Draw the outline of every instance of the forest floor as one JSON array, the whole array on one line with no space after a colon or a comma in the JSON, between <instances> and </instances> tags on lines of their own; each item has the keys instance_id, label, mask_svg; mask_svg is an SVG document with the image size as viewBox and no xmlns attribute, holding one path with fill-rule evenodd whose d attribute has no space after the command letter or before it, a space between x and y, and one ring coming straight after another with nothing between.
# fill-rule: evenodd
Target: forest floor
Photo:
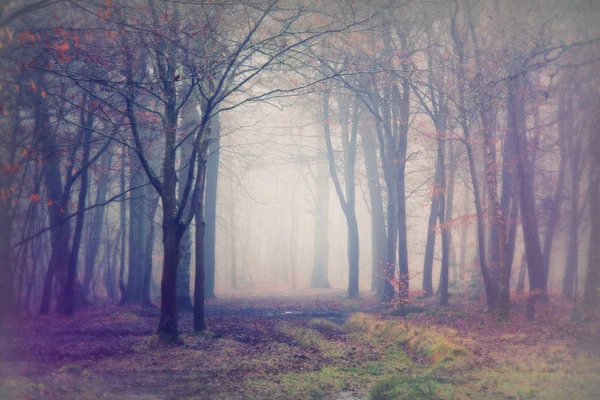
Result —
<instances>
[{"instance_id":1,"label":"forest floor","mask_svg":"<svg viewBox=\"0 0 600 400\"><path fill-rule=\"evenodd\" d=\"M452 306L441 308L432 300L409 306L406 321L368 295L359 300L346 300L341 292L323 291L292 297L252 297L209 300L207 304L208 331L201 334L191 333L192 314L180 314L181 345L162 346L154 334L159 310L136 307L98 306L79 311L72 318L54 315L9 321L0 337L0 399L308 399L553 399L600 399L600 349L582 340L584 332L560 319L541 318L534 322L525 321L516 302L510 324L500 322L481 305L458 296L451 297Z\"/></svg>"}]
</instances>

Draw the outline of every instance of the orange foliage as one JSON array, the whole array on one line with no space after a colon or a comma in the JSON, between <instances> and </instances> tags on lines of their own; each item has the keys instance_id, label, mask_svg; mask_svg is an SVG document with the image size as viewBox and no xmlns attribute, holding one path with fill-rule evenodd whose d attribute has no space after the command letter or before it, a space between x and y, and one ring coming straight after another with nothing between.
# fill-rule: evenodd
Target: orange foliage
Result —
<instances>
[{"instance_id":1,"label":"orange foliage","mask_svg":"<svg viewBox=\"0 0 600 400\"><path fill-rule=\"evenodd\" d=\"M437 233L440 233L447 230L452 229L460 229L464 227L468 227L476 223L476 214L472 214L468 215L465 215L454 218L451 220L447 221L442 224L437 224L431 228Z\"/></svg>"},{"instance_id":2,"label":"orange foliage","mask_svg":"<svg viewBox=\"0 0 600 400\"><path fill-rule=\"evenodd\" d=\"M12 188L10 189L1 189L0 192L0 199L4 200L8 199L11 195L11 193L15 190Z\"/></svg>"},{"instance_id":3,"label":"orange foliage","mask_svg":"<svg viewBox=\"0 0 600 400\"><path fill-rule=\"evenodd\" d=\"M65 43L55 45L55 46L58 51L63 52L69 49L69 47L68 43L64 42Z\"/></svg>"},{"instance_id":4,"label":"orange foliage","mask_svg":"<svg viewBox=\"0 0 600 400\"><path fill-rule=\"evenodd\" d=\"M23 45L27 43L34 43L36 40L36 35L33 34L29 32L22 32L17 35L20 41L21 45Z\"/></svg>"}]
</instances>

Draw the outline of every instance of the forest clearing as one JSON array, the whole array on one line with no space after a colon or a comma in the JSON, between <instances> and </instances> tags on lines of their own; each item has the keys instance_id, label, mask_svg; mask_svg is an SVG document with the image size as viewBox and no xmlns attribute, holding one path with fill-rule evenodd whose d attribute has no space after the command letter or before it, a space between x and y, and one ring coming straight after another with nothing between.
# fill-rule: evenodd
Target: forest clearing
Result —
<instances>
[{"instance_id":1,"label":"forest clearing","mask_svg":"<svg viewBox=\"0 0 600 400\"><path fill-rule=\"evenodd\" d=\"M580 332L572 325L557 317L532 323L518 316L511 324L498 323L482 304L463 305L466 299L457 299L452 307L440 307L433 303L407 307L407 322L372 298L349 300L341 293L314 290L310 296L239 298L211 300L207 306L208 331L194 335L190 313L182 315L181 345L164 346L159 344L153 328L158 317L157 310L134 307L101 307L83 311L73 318L55 316L23 321L7 333L2 343L0 365L0 398L13 399L338 399L591 399L600 397L600 353L597 345L581 342Z\"/></svg>"},{"instance_id":2,"label":"forest clearing","mask_svg":"<svg viewBox=\"0 0 600 400\"><path fill-rule=\"evenodd\" d=\"M335 400L450 399L600 399L600 0L0 0L0 399L330 399Z\"/></svg>"}]
</instances>

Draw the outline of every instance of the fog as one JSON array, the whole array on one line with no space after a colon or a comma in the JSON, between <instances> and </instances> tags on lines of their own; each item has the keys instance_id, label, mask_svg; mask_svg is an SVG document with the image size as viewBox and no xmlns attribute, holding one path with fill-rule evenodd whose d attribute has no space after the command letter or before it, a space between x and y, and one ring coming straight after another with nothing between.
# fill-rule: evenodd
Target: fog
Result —
<instances>
[{"instance_id":1,"label":"fog","mask_svg":"<svg viewBox=\"0 0 600 400\"><path fill-rule=\"evenodd\" d=\"M159 394L161 398L188 398L198 395L191 382L202 381L210 398L229 398L238 390L249 398L292 398L463 398L498 393L498 398L537 397L541 374L522 384L487 362L501 354L496 364L551 373L580 374L586 379L582 390L556 384L557 398L596 398L597 355L585 346L598 345L600 292L600 8L597 1L527 0L377 1L331 0L38 0L8 0L0 8L0 330L0 359L18 384L0 382L0 397L43 398L43 382L51 382L47 398L60 398L61 384L52 380L77 370L72 398L114 397L124 386L101 392L105 377L132 366L106 367L98 359L122 354L131 365L139 352L141 365L160 354L172 364L161 365L167 383L187 364L180 392ZM470 354L478 360L467 369L472 376L459 383L459 363ZM81 384L88 366L97 372L99 384ZM479 368L504 377L503 385L476 374ZM139 370L159 393L157 375ZM77 350L94 362L78 365ZM572 365L550 366L562 356ZM25 362L23 374L13 366ZM565 352L570 345L582 354ZM506 344L522 350L512 354Z\"/></svg>"}]
</instances>

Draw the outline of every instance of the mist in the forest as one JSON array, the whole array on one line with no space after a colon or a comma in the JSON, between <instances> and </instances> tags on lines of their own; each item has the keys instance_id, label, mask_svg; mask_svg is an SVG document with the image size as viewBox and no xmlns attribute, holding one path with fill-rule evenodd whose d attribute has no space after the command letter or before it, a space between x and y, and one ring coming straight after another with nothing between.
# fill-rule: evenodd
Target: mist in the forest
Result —
<instances>
[{"instance_id":1,"label":"mist in the forest","mask_svg":"<svg viewBox=\"0 0 600 400\"><path fill-rule=\"evenodd\" d=\"M536 0L230 0L7 0L0 5L0 398L263 398L308 399L600 398L600 313L600 8L596 1Z\"/></svg>"}]
</instances>

